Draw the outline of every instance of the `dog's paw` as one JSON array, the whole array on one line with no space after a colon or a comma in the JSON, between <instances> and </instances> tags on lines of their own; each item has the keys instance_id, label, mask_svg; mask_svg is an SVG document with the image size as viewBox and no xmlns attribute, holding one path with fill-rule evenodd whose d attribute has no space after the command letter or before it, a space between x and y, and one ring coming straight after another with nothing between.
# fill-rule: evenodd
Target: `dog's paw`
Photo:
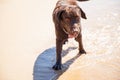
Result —
<instances>
[{"instance_id":1,"label":"dog's paw","mask_svg":"<svg viewBox=\"0 0 120 80\"><path fill-rule=\"evenodd\" d=\"M79 53L82 54L86 54L86 51L84 50L80 50Z\"/></svg>"},{"instance_id":2,"label":"dog's paw","mask_svg":"<svg viewBox=\"0 0 120 80\"><path fill-rule=\"evenodd\" d=\"M61 69L61 64L55 64L52 68L55 70L61 70L62 68Z\"/></svg>"}]
</instances>

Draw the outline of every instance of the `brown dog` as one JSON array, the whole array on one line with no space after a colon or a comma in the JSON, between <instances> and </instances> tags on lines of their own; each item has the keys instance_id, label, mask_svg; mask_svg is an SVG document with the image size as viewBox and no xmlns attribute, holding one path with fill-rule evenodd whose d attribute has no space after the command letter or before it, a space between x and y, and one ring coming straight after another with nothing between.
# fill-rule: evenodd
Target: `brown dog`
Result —
<instances>
[{"instance_id":1,"label":"brown dog","mask_svg":"<svg viewBox=\"0 0 120 80\"><path fill-rule=\"evenodd\" d=\"M56 39L56 63L53 67L54 70L61 70L61 57L62 45L66 42L68 38L75 38L75 39L79 44L79 52L80 54L85 53L86 53L83 47L82 40L81 28L80 19L81 17L85 19L86 19L86 16L82 9L77 5L76 0L59 0L57 3L55 8L53 12L53 20L55 25ZM77 0L80 1L89 1L87 0Z\"/></svg>"}]
</instances>

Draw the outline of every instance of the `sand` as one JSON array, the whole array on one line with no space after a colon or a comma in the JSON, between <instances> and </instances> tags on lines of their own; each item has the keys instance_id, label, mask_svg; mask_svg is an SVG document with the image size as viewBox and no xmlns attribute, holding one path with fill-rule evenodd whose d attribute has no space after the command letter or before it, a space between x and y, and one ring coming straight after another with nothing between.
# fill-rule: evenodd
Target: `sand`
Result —
<instances>
[{"instance_id":1,"label":"sand","mask_svg":"<svg viewBox=\"0 0 120 80\"><path fill-rule=\"evenodd\" d=\"M109 2L106 0L92 0L88 2L82 3L84 2L80 3L79 4L83 10L84 10L87 15L88 19L86 20L82 20L82 27L83 41L84 47L87 52L86 56L85 54L84 54L80 56L78 54L78 49L77 45L78 45L73 39L69 39L69 42L64 45L63 48L62 55L63 59L62 61L63 65L63 69L60 71L55 71L51 68L55 63L55 48L56 50L55 44L55 40L54 25L52 21L52 12L54 8L55 4L57 0L48 1L46 0L42 1L38 0L34 1L30 0L1 0L0 3L0 80L58 80L113 80L120 80L119 76L120 76L120 40L120 10L119 8L120 2L119 0L113 1L115 0L109 0Z\"/></svg>"}]
</instances>

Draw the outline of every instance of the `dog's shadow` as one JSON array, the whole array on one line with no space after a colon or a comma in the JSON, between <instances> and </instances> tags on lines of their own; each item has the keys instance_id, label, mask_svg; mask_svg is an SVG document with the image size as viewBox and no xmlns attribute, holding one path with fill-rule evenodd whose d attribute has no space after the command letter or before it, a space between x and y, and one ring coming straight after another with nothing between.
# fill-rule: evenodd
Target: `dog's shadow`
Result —
<instances>
[{"instance_id":1,"label":"dog's shadow","mask_svg":"<svg viewBox=\"0 0 120 80\"><path fill-rule=\"evenodd\" d=\"M37 58L34 65L33 74L33 80L55 80L59 78L61 74L62 75L69 67L80 55L75 54L77 55L76 56L67 61L63 64L62 70L56 71L52 69L52 66L55 64L56 60L56 48L54 47L52 48L50 48L41 53ZM75 47L70 47L66 50L63 50L62 55L63 58L67 53L70 53L68 52L77 48Z\"/></svg>"}]
</instances>

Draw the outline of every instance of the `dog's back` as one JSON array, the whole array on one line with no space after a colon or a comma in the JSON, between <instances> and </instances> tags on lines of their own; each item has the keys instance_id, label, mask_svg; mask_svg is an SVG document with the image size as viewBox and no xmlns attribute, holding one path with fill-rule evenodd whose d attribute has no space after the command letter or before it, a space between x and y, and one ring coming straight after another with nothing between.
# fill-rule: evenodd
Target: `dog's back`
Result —
<instances>
[{"instance_id":1,"label":"dog's back","mask_svg":"<svg viewBox=\"0 0 120 80\"><path fill-rule=\"evenodd\" d=\"M56 4L55 8L53 12L53 19L54 23L57 23L57 20L54 20L57 18L55 18L57 15L56 16L57 12L58 12L62 10L66 5L69 6L77 6L79 8L80 8L81 12L81 17L85 19L87 19L85 14L81 8L78 6L77 2L78 1L90 1L88 0L58 0L58 2Z\"/></svg>"},{"instance_id":2,"label":"dog's back","mask_svg":"<svg viewBox=\"0 0 120 80\"><path fill-rule=\"evenodd\" d=\"M88 0L58 0L57 5L57 6L67 4L72 5L76 5L77 4L76 1L90 1Z\"/></svg>"}]
</instances>

